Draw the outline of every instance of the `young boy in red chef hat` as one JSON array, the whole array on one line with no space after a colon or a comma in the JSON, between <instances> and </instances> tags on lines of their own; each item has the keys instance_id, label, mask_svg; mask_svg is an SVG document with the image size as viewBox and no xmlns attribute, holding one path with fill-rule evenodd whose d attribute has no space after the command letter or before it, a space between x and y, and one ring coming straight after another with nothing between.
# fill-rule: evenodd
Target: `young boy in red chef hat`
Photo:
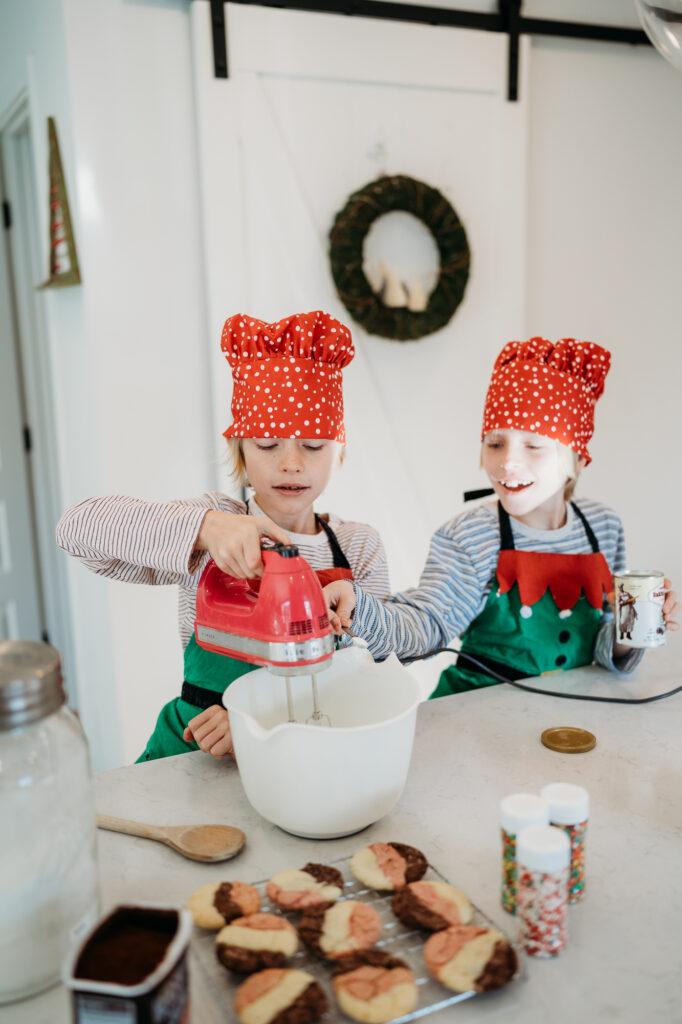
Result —
<instances>
[{"instance_id":1,"label":"young boy in red chef hat","mask_svg":"<svg viewBox=\"0 0 682 1024\"><path fill-rule=\"evenodd\" d=\"M253 578L262 575L261 537L296 545L324 583L340 578L357 580L367 593L380 600L390 593L385 552L377 531L365 524L344 521L334 514L317 515L313 504L326 486L345 444L341 371L355 356L349 328L322 311L293 315L270 325L242 314L229 317L223 328L221 345L233 373L232 423L225 432L235 478L255 492L245 503L214 491L197 498L161 503L117 496L89 499L66 510L57 527L57 542L92 570L111 579L155 585L174 584L179 587L179 628L184 650L184 678L181 694L162 708L153 733L139 762L202 748L219 758L232 752L228 715L220 703L223 691L235 679L257 666L199 648L194 635L196 592L202 571L211 556L223 571L238 578Z\"/></svg>"},{"instance_id":2,"label":"young boy in red chef hat","mask_svg":"<svg viewBox=\"0 0 682 1024\"><path fill-rule=\"evenodd\" d=\"M613 574L625 569L625 544L621 521L611 509L591 499L570 500L580 471L590 460L587 445L592 435L594 406L603 390L611 353L596 344L564 338L555 344L536 336L528 341L507 343L495 363L485 403L482 432L482 463L497 499L451 519L435 533L419 585L382 603L350 582L335 582L324 588L336 632L352 624L352 632L366 640L375 659L394 651L401 659L435 650L460 636L462 652L476 659L478 666L464 657L442 673L432 698L510 680L597 662L607 668L627 673L644 653L615 643L612 611ZM662 609L667 628L676 629L677 595L669 591Z\"/></svg>"}]
</instances>

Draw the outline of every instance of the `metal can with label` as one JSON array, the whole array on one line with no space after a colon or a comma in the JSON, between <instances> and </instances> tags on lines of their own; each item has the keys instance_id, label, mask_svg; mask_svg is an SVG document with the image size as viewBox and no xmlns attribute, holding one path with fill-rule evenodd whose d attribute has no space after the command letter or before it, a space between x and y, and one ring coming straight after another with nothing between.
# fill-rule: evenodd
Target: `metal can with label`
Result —
<instances>
[{"instance_id":1,"label":"metal can with label","mask_svg":"<svg viewBox=\"0 0 682 1024\"><path fill-rule=\"evenodd\" d=\"M616 633L615 638L616 643L635 648L657 647L665 644L666 628L663 616L663 607L666 592L663 573L652 570L629 570L614 576Z\"/></svg>"}]
</instances>

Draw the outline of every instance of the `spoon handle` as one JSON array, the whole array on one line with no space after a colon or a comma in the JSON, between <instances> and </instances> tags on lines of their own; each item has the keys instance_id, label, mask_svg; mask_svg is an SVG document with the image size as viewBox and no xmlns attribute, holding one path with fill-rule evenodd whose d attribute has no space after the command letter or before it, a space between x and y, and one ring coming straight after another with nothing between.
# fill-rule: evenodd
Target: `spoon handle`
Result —
<instances>
[{"instance_id":1,"label":"spoon handle","mask_svg":"<svg viewBox=\"0 0 682 1024\"><path fill-rule=\"evenodd\" d=\"M166 837L162 829L156 826L110 816L101 814L97 814L97 827L103 829L127 834L140 837L164 841Z\"/></svg>"}]
</instances>

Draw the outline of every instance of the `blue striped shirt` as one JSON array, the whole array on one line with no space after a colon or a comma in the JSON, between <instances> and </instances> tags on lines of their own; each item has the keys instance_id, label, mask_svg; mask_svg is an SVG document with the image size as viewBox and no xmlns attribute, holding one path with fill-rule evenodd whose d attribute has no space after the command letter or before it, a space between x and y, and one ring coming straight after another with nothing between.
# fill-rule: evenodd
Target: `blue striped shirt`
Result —
<instances>
[{"instance_id":1,"label":"blue striped shirt","mask_svg":"<svg viewBox=\"0 0 682 1024\"><path fill-rule=\"evenodd\" d=\"M382 602L355 586L357 602L352 625L353 632L366 640L375 659L382 659L392 652L401 658L417 655L445 646L461 635L483 609L495 579L500 545L500 533L496 502L488 502L451 519L433 534L427 560L418 585ZM557 530L536 530L510 517L515 547L520 550L573 554L588 553L592 550L582 523L568 504L566 524ZM611 509L593 500L573 499L590 524L612 573L625 569L625 541L621 520ZM596 641L594 657L599 664L616 671L630 671L640 659L642 652L634 650L615 664L612 656L613 616L607 603Z\"/></svg>"}]
</instances>

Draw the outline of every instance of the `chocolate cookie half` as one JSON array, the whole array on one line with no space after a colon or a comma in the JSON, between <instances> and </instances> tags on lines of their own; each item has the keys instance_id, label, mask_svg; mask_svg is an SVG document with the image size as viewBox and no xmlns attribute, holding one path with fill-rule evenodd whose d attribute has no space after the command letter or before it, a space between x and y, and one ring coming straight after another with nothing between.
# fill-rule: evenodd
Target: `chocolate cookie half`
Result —
<instances>
[{"instance_id":1,"label":"chocolate cookie half","mask_svg":"<svg viewBox=\"0 0 682 1024\"><path fill-rule=\"evenodd\" d=\"M328 1008L328 1000L321 986L311 975L303 971L288 969L267 969L254 974L240 985L235 995L234 1004L235 1012L242 1024L315 1024Z\"/></svg>"},{"instance_id":2,"label":"chocolate cookie half","mask_svg":"<svg viewBox=\"0 0 682 1024\"><path fill-rule=\"evenodd\" d=\"M341 872L329 865L309 863L299 870L285 870L274 875L266 885L266 894L271 901L284 909L297 910L327 902L337 900L342 894L344 882Z\"/></svg>"},{"instance_id":3,"label":"chocolate cookie half","mask_svg":"<svg viewBox=\"0 0 682 1024\"><path fill-rule=\"evenodd\" d=\"M220 962L229 969L238 973L247 974L267 968L281 967L296 952L298 945L297 933L291 924L277 915L268 913L257 913L246 917L238 918L222 929L216 936L216 954Z\"/></svg>"},{"instance_id":4,"label":"chocolate cookie half","mask_svg":"<svg viewBox=\"0 0 682 1024\"><path fill-rule=\"evenodd\" d=\"M400 921L409 927L420 928L432 931L439 931L452 925L467 924L471 921L472 909L469 900L462 891L445 882L423 880L409 883L394 895L391 902L392 911Z\"/></svg>"},{"instance_id":5,"label":"chocolate cookie half","mask_svg":"<svg viewBox=\"0 0 682 1024\"><path fill-rule=\"evenodd\" d=\"M418 994L413 974L403 960L378 950L369 951L343 956L333 971L333 987L340 1008L346 1015L365 1024L384 1024L412 1012L417 1004Z\"/></svg>"},{"instance_id":6,"label":"chocolate cookie half","mask_svg":"<svg viewBox=\"0 0 682 1024\"><path fill-rule=\"evenodd\" d=\"M352 953L371 948L381 936L382 923L378 913L374 908L356 900L344 900L336 903L326 903L306 910L299 921L298 932L303 942L316 953L330 960L335 960Z\"/></svg>"},{"instance_id":7,"label":"chocolate cookie half","mask_svg":"<svg viewBox=\"0 0 682 1024\"><path fill-rule=\"evenodd\" d=\"M373 843L361 849L351 858L350 869L357 879L369 887L380 890L396 890L411 882L419 880L427 870L428 863L422 852L412 846L395 842L388 843Z\"/></svg>"},{"instance_id":8,"label":"chocolate cookie half","mask_svg":"<svg viewBox=\"0 0 682 1024\"><path fill-rule=\"evenodd\" d=\"M443 985L456 992L475 991L479 993L494 990L507 984L515 974L517 967L516 953L504 936L495 929L470 925L456 925L434 934L428 939L424 947L424 958L427 968Z\"/></svg>"},{"instance_id":9,"label":"chocolate cookie half","mask_svg":"<svg viewBox=\"0 0 682 1024\"><path fill-rule=\"evenodd\" d=\"M187 909L192 913L195 923L200 927L208 929L220 929L236 918L253 914L260 909L261 901L260 894L254 886L237 881L208 883L192 893L187 903Z\"/></svg>"}]
</instances>

